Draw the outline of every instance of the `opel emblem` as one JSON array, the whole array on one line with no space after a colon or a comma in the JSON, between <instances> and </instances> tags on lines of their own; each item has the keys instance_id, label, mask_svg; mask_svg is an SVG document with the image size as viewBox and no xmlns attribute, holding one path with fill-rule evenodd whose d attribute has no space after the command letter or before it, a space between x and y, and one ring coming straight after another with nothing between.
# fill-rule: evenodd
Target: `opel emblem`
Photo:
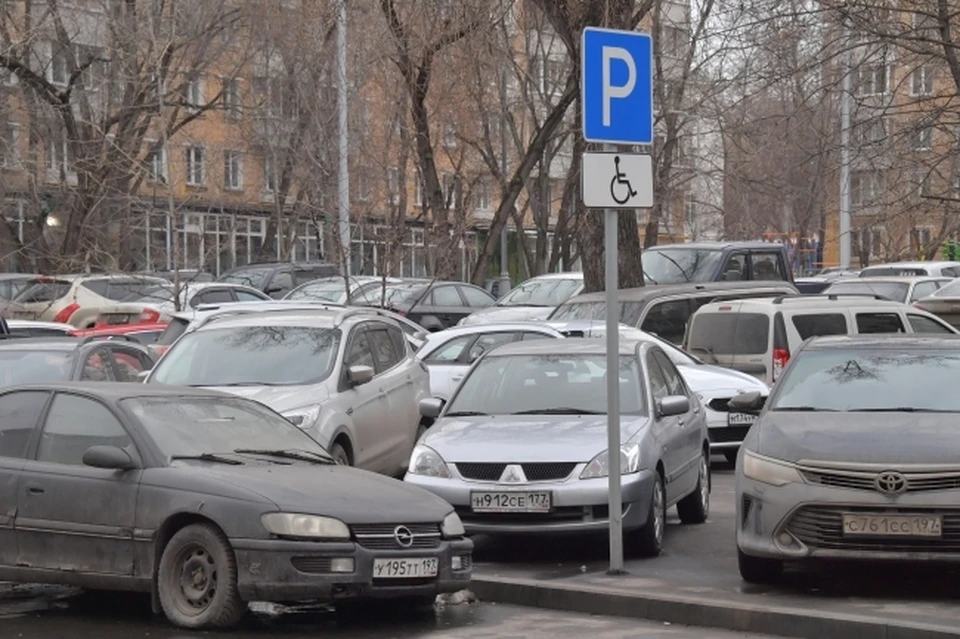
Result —
<instances>
[{"instance_id":1,"label":"opel emblem","mask_svg":"<svg viewBox=\"0 0 960 639\"><path fill-rule=\"evenodd\" d=\"M908 482L906 478L902 473L894 471L884 471L877 475L874 483L877 490L882 493L890 495L897 495L905 493L908 486Z\"/></svg>"},{"instance_id":2,"label":"opel emblem","mask_svg":"<svg viewBox=\"0 0 960 639\"><path fill-rule=\"evenodd\" d=\"M397 526L394 531L394 536L398 545L403 548L408 548L412 546L414 541L414 536L410 529L404 526Z\"/></svg>"}]
</instances>

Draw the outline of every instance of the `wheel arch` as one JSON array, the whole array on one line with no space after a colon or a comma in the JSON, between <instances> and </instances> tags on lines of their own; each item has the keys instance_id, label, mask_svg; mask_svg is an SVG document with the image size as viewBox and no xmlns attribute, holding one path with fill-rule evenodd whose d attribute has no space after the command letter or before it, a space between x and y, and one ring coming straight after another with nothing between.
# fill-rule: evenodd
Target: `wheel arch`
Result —
<instances>
[{"instance_id":1,"label":"wheel arch","mask_svg":"<svg viewBox=\"0 0 960 639\"><path fill-rule=\"evenodd\" d=\"M158 586L158 576L161 557L165 548L174 535L181 530L191 525L198 524L209 524L224 534L223 528L214 520L207 516L194 512L188 512L182 511L168 516L158 529L154 536L152 558L153 564L151 568L151 606L154 614L161 614L162 610L160 604Z\"/></svg>"}]
</instances>

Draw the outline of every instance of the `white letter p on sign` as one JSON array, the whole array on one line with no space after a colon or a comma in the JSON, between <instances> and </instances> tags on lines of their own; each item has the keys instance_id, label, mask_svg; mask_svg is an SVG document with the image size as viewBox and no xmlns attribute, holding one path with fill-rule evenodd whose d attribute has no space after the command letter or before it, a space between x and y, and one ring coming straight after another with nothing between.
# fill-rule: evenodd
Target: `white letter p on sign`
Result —
<instances>
[{"instance_id":1,"label":"white letter p on sign","mask_svg":"<svg viewBox=\"0 0 960 639\"><path fill-rule=\"evenodd\" d=\"M635 86L637 77L635 64L633 58L626 49L619 47L613 47L603 46L602 51L602 78L603 84L602 91L603 97L602 118L604 127L609 127L611 123L611 99L620 99L628 97L632 92ZM621 86L611 86L611 64L612 60L621 60L627 65L628 75L626 83Z\"/></svg>"}]
</instances>

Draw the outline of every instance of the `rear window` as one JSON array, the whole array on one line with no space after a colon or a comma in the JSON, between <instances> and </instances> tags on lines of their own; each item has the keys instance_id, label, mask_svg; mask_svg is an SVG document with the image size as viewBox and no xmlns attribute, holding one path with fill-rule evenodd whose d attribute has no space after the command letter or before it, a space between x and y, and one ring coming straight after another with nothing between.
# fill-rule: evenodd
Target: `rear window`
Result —
<instances>
[{"instance_id":1,"label":"rear window","mask_svg":"<svg viewBox=\"0 0 960 639\"><path fill-rule=\"evenodd\" d=\"M850 281L834 283L825 290L823 294L834 294L873 295L894 301L903 302L907 301L909 290L909 284L898 282L880 282L858 281Z\"/></svg>"},{"instance_id":2,"label":"rear window","mask_svg":"<svg viewBox=\"0 0 960 639\"><path fill-rule=\"evenodd\" d=\"M578 320L604 320L606 316L606 304L602 301L595 302L576 302L562 304L555 309L548 319L553 320L573 321ZM635 327L639 321L645 302L620 302L620 322Z\"/></svg>"},{"instance_id":3,"label":"rear window","mask_svg":"<svg viewBox=\"0 0 960 639\"><path fill-rule=\"evenodd\" d=\"M924 268L910 267L891 267L886 266L882 267L874 267L865 269L861 271L859 277L890 276L924 276L929 275L928 271Z\"/></svg>"},{"instance_id":4,"label":"rear window","mask_svg":"<svg viewBox=\"0 0 960 639\"><path fill-rule=\"evenodd\" d=\"M905 332L904 327L899 315L896 313L856 313L856 320L858 333L864 334L885 333L900 333Z\"/></svg>"},{"instance_id":5,"label":"rear window","mask_svg":"<svg viewBox=\"0 0 960 639\"><path fill-rule=\"evenodd\" d=\"M173 344L179 337L185 333L189 323L186 319L174 317L157 339L155 343L158 345L168 346Z\"/></svg>"},{"instance_id":6,"label":"rear window","mask_svg":"<svg viewBox=\"0 0 960 639\"><path fill-rule=\"evenodd\" d=\"M53 302L65 296L71 288L72 283L67 281L55 280L51 280L45 278L36 280L16 298L15 302L26 304L30 303Z\"/></svg>"},{"instance_id":7,"label":"rear window","mask_svg":"<svg viewBox=\"0 0 960 639\"><path fill-rule=\"evenodd\" d=\"M698 352L710 355L760 355L766 353L769 341L770 320L769 316L755 313L718 312L696 315L691 329L688 350L696 356Z\"/></svg>"},{"instance_id":8,"label":"rear window","mask_svg":"<svg viewBox=\"0 0 960 639\"><path fill-rule=\"evenodd\" d=\"M792 318L793 325L802 340L817 336L834 335L843 335L848 333L846 318L843 314L830 314L814 314L794 315Z\"/></svg>"}]
</instances>

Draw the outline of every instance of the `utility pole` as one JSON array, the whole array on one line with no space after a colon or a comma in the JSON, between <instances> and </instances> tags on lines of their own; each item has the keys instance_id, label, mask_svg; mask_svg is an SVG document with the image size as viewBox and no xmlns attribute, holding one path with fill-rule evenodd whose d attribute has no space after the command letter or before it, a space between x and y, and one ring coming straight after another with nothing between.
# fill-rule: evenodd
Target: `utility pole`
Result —
<instances>
[{"instance_id":1,"label":"utility pole","mask_svg":"<svg viewBox=\"0 0 960 639\"><path fill-rule=\"evenodd\" d=\"M851 195L850 191L851 183L850 165L851 161L850 144L852 85L852 66L851 31L848 19L845 15L843 24L844 36L843 40L845 49L843 57L843 71L841 105L841 157L840 180L839 223L839 242L840 268L849 268L851 263L851 218L850 205Z\"/></svg>"},{"instance_id":2,"label":"utility pole","mask_svg":"<svg viewBox=\"0 0 960 639\"><path fill-rule=\"evenodd\" d=\"M507 92L507 78L505 70L501 70L501 122L500 126L501 168L502 181L504 188L502 195L506 195L505 187L508 183L507 170L507 129L508 125ZM511 286L508 259L508 245L507 222L505 221L500 233L500 278L498 290L498 297L502 296L510 290Z\"/></svg>"},{"instance_id":3,"label":"utility pole","mask_svg":"<svg viewBox=\"0 0 960 639\"><path fill-rule=\"evenodd\" d=\"M347 57L347 44L346 35L347 23L346 0L340 0L337 25L338 106L339 161L338 196L338 234L343 260L342 271L345 278L350 276L351 249L349 167L348 106Z\"/></svg>"}]
</instances>

